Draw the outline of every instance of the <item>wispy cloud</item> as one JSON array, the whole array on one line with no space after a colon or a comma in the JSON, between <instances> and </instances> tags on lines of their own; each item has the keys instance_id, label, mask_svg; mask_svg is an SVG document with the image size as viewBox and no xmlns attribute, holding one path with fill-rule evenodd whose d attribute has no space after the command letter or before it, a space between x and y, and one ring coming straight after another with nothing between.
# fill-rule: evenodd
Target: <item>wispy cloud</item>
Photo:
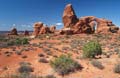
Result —
<instances>
[{"instance_id":1,"label":"wispy cloud","mask_svg":"<svg viewBox=\"0 0 120 78\"><path fill-rule=\"evenodd\" d=\"M63 25L63 23L56 23L57 26L59 26Z\"/></svg>"},{"instance_id":2,"label":"wispy cloud","mask_svg":"<svg viewBox=\"0 0 120 78\"><path fill-rule=\"evenodd\" d=\"M23 24L21 25L24 29L24 27L27 28L32 28L32 25Z\"/></svg>"}]
</instances>

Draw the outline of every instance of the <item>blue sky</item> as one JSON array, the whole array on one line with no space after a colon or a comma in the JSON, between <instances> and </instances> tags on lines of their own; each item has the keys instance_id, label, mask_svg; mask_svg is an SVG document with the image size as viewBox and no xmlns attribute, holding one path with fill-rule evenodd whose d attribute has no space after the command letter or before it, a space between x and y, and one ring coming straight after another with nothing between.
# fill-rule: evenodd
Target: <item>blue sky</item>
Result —
<instances>
[{"instance_id":1,"label":"blue sky","mask_svg":"<svg viewBox=\"0 0 120 78\"><path fill-rule=\"evenodd\" d=\"M33 23L40 21L48 25L57 24L57 23L61 24L62 22L62 16L64 8L66 4L70 3L72 4L77 16L79 17L86 16L95 16L97 17L109 19L113 21L113 23L117 25L118 26L120 26L120 0L0 0L0 30L9 30L15 25L18 30L25 30L25 29L29 30L33 30ZM62 28L63 27L62 25L58 25L57 29L58 28Z\"/></svg>"}]
</instances>

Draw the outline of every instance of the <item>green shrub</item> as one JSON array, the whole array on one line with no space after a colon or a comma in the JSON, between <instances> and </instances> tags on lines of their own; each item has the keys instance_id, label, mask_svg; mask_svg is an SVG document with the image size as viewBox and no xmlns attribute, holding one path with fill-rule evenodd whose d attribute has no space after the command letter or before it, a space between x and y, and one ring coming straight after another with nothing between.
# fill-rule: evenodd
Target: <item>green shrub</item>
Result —
<instances>
[{"instance_id":1,"label":"green shrub","mask_svg":"<svg viewBox=\"0 0 120 78\"><path fill-rule=\"evenodd\" d=\"M99 69L104 69L104 67L100 61L96 60L92 60L91 63L93 66L98 68Z\"/></svg>"},{"instance_id":2,"label":"green shrub","mask_svg":"<svg viewBox=\"0 0 120 78\"><path fill-rule=\"evenodd\" d=\"M28 39L27 38L23 38L22 40L22 44L29 44Z\"/></svg>"},{"instance_id":3,"label":"green shrub","mask_svg":"<svg viewBox=\"0 0 120 78\"><path fill-rule=\"evenodd\" d=\"M73 60L70 56L62 55L61 56L57 58L53 61L50 62L50 64L54 69L56 72L57 72L61 75L69 74L71 72L75 72L73 71L77 70L81 68L81 65L77 62Z\"/></svg>"},{"instance_id":4,"label":"green shrub","mask_svg":"<svg viewBox=\"0 0 120 78\"><path fill-rule=\"evenodd\" d=\"M18 45L22 44L22 40L19 38L18 37L15 41L16 44Z\"/></svg>"},{"instance_id":5,"label":"green shrub","mask_svg":"<svg viewBox=\"0 0 120 78\"><path fill-rule=\"evenodd\" d=\"M101 45L96 41L91 41L89 42L83 46L83 56L86 58L93 58L97 55L101 55L102 53Z\"/></svg>"},{"instance_id":6,"label":"green shrub","mask_svg":"<svg viewBox=\"0 0 120 78\"><path fill-rule=\"evenodd\" d=\"M14 39L10 41L7 42L7 44L8 46L19 45L29 44L29 42L27 38L18 38Z\"/></svg>"},{"instance_id":7,"label":"green shrub","mask_svg":"<svg viewBox=\"0 0 120 78\"><path fill-rule=\"evenodd\" d=\"M120 63L116 63L118 64L115 64L115 66L113 70L115 73L119 73L120 75Z\"/></svg>"}]
</instances>

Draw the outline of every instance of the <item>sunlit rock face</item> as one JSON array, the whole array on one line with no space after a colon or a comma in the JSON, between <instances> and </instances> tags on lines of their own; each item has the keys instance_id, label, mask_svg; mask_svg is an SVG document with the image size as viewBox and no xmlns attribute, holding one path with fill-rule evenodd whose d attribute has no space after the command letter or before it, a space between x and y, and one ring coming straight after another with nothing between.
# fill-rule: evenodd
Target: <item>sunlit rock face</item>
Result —
<instances>
[{"instance_id":1,"label":"sunlit rock face","mask_svg":"<svg viewBox=\"0 0 120 78\"><path fill-rule=\"evenodd\" d=\"M43 26L43 23L41 22L36 22L34 25L34 30L33 35L38 36L40 31Z\"/></svg>"},{"instance_id":2,"label":"sunlit rock face","mask_svg":"<svg viewBox=\"0 0 120 78\"><path fill-rule=\"evenodd\" d=\"M52 33L54 33L56 30L56 26L51 26L49 27L45 25L41 22L37 22L34 24L34 28L33 35L36 36L43 34Z\"/></svg>"},{"instance_id":3,"label":"sunlit rock face","mask_svg":"<svg viewBox=\"0 0 120 78\"><path fill-rule=\"evenodd\" d=\"M97 33L116 33L119 29L119 28L115 26L112 22L112 21L104 19L98 18L94 16L88 16L82 17L78 19L73 8L71 4L70 4L66 5L66 6L63 13L63 19L62 17L63 21L64 27L62 31L66 32L65 31L64 29L66 28L70 28L69 32L70 31L71 31L75 34L85 33L87 34L91 34L96 32Z\"/></svg>"},{"instance_id":4,"label":"sunlit rock face","mask_svg":"<svg viewBox=\"0 0 120 78\"><path fill-rule=\"evenodd\" d=\"M64 28L68 28L71 27L71 28L76 24L78 20L73 8L71 4L69 4L65 7L64 11L62 19L63 19Z\"/></svg>"}]
</instances>

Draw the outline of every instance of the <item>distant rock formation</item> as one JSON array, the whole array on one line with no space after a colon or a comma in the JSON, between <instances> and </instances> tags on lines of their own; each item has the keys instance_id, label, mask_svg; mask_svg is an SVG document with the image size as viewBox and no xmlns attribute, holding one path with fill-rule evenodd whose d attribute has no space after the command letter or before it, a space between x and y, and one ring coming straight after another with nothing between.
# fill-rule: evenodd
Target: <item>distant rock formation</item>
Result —
<instances>
[{"instance_id":1,"label":"distant rock formation","mask_svg":"<svg viewBox=\"0 0 120 78\"><path fill-rule=\"evenodd\" d=\"M51 33L50 30L51 29L47 26L43 26L40 31L39 34L44 34Z\"/></svg>"},{"instance_id":2,"label":"distant rock formation","mask_svg":"<svg viewBox=\"0 0 120 78\"><path fill-rule=\"evenodd\" d=\"M54 33L56 29L56 27L54 26L49 27L44 25L42 22L38 22L34 24L34 30L33 35L37 36L41 34Z\"/></svg>"},{"instance_id":3,"label":"distant rock formation","mask_svg":"<svg viewBox=\"0 0 120 78\"><path fill-rule=\"evenodd\" d=\"M16 28L12 28L12 29L8 35L18 35L17 30Z\"/></svg>"},{"instance_id":4,"label":"distant rock formation","mask_svg":"<svg viewBox=\"0 0 120 78\"><path fill-rule=\"evenodd\" d=\"M64 10L62 19L64 26L62 29L60 29L58 33L61 34L70 34L68 35L73 34L79 34L83 33L87 34L100 33L117 33L119 29L119 27L115 27L117 26L113 24L112 21L100 18L94 17L96 16L87 16L79 18L78 19L73 8L71 4L69 4L67 5L66 6ZM56 27L54 26L49 27L47 26L43 26L45 25L41 22L38 22L34 24L34 30L33 35L37 36L37 35L49 33L56 33Z\"/></svg>"},{"instance_id":5,"label":"distant rock formation","mask_svg":"<svg viewBox=\"0 0 120 78\"><path fill-rule=\"evenodd\" d=\"M70 30L73 31L74 34L78 34L83 33L91 34L96 32L97 33L110 33L108 32L112 33L116 33L119 29L119 28L115 26L112 22L112 21L107 20L99 18L92 16L86 16L78 19L76 15L75 14L74 10L71 4L69 4L65 7L64 11L63 16L62 20L63 19L64 28L60 31L64 30L62 31L66 32L65 31L64 29L68 28L72 29ZM96 30L95 28L96 26Z\"/></svg>"},{"instance_id":6,"label":"distant rock formation","mask_svg":"<svg viewBox=\"0 0 120 78\"><path fill-rule=\"evenodd\" d=\"M24 33L25 36L29 36L29 31L25 30Z\"/></svg>"},{"instance_id":7,"label":"distant rock formation","mask_svg":"<svg viewBox=\"0 0 120 78\"><path fill-rule=\"evenodd\" d=\"M56 26L50 26L50 31L51 33L55 33L56 29Z\"/></svg>"},{"instance_id":8,"label":"distant rock formation","mask_svg":"<svg viewBox=\"0 0 120 78\"><path fill-rule=\"evenodd\" d=\"M34 30L33 35L38 36L40 31L43 26L43 23L42 22L38 22L34 24Z\"/></svg>"}]
</instances>

